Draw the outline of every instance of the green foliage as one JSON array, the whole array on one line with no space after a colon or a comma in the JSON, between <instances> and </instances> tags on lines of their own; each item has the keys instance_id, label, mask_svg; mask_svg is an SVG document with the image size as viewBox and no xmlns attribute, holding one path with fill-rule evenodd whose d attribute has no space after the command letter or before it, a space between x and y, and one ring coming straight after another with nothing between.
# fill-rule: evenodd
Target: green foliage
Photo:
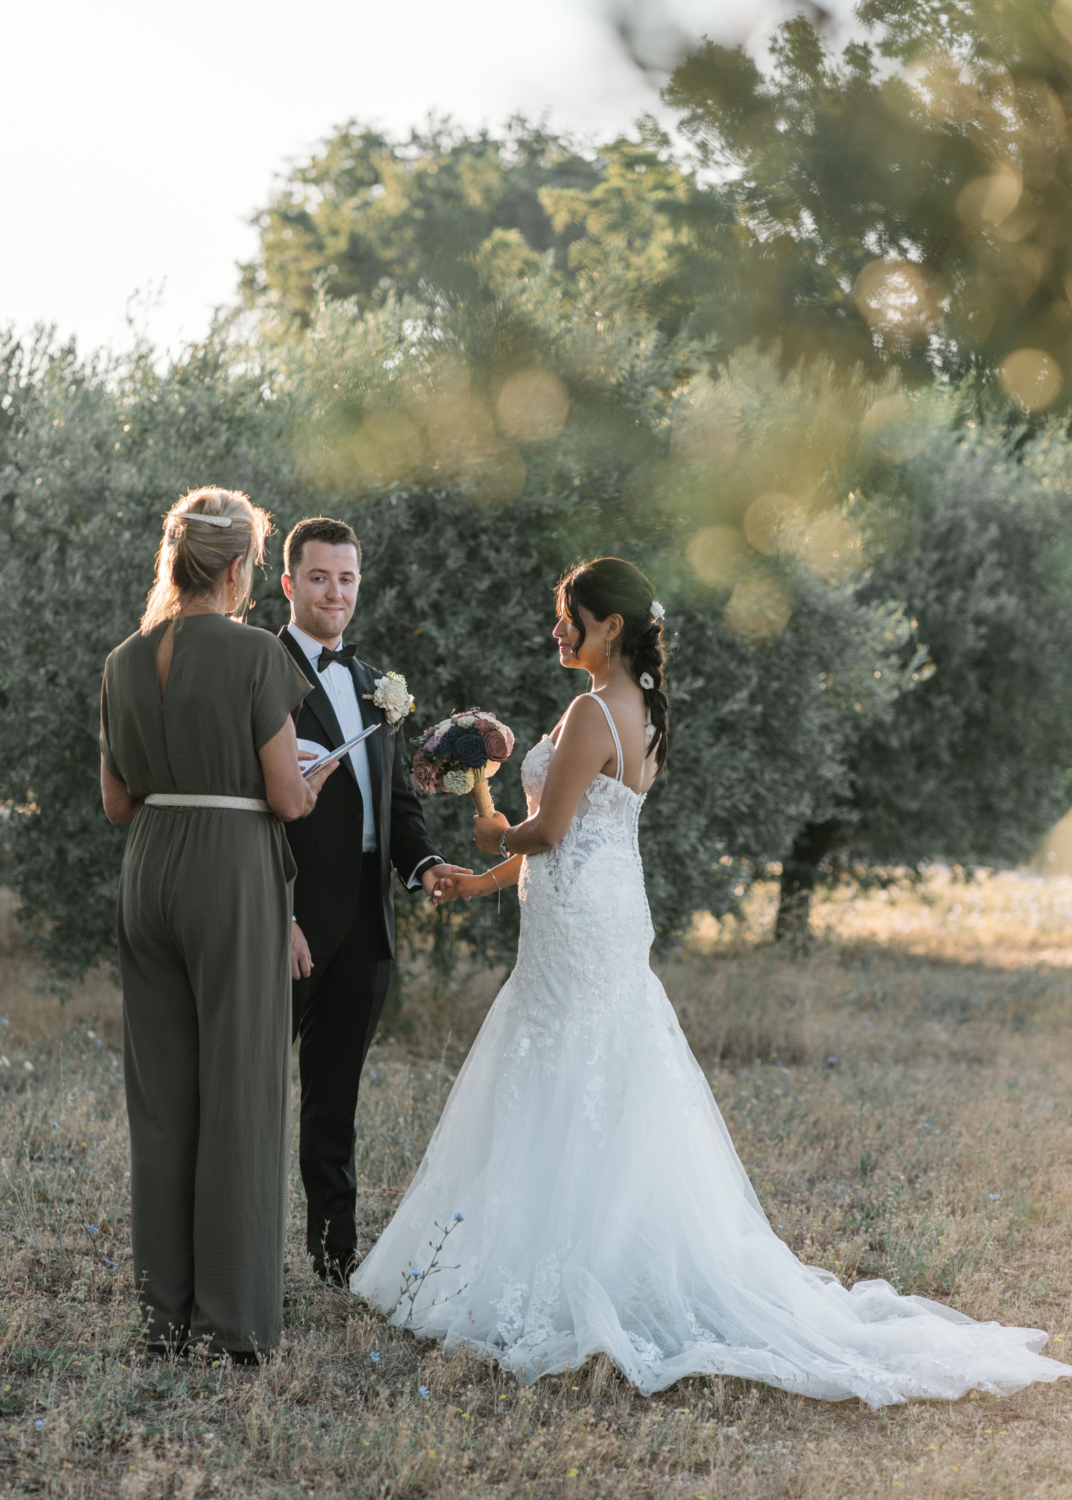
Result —
<instances>
[{"instance_id":1,"label":"green foliage","mask_svg":"<svg viewBox=\"0 0 1072 1500\"><path fill-rule=\"evenodd\" d=\"M1072 454L1062 428L1051 423L1029 443L992 417L945 424L929 434L925 449L898 469L896 490L874 500L871 519L883 550L861 597L904 599L927 648L931 667L915 690L901 698L889 723L864 732L857 754L857 820L849 840L871 860L914 863L934 855L986 864L1025 860L1070 804L1072 748L1072 598L1069 587L1068 552L1072 526Z\"/></svg>"},{"instance_id":2,"label":"green foliage","mask_svg":"<svg viewBox=\"0 0 1072 1500\"><path fill-rule=\"evenodd\" d=\"M424 721L477 701L503 715L518 732L520 754L552 725L580 683L560 672L551 647L551 585L577 556L612 550L637 558L653 576L677 635L673 670L675 755L671 772L652 795L643 833L654 917L667 941L701 908L725 912L752 866L777 856L801 820L825 816L844 799L858 712L882 712L883 695L865 692L876 660L892 659L905 632L886 608L856 605L850 590L799 574L792 620L779 636L750 644L721 620L721 598L698 586L683 557L691 528L628 482L666 446L675 389L684 360L654 336L595 332L583 321L555 343L557 374L572 404L556 436L515 436L526 492L512 505L464 498L465 457L434 457L440 399L477 446L500 410L495 391L513 365L480 351L506 348L533 359L554 319L537 317L521 293L493 326L476 318L463 326L412 304L359 317L345 304L323 307L309 340L246 348L218 335L161 375L144 356L125 367L80 364L69 350L38 352L32 371L14 347L8 349L17 414L4 433L0 625L9 644L0 679L7 706L0 732L3 795L15 808L11 836L14 883L46 956L60 969L76 971L111 948L114 889L123 840L100 812L96 736L100 670L107 651L135 628L150 579L161 515L183 485L210 481L243 488L273 509L282 532L302 514L324 510L354 521L367 551L361 606L352 634L370 661L406 673ZM353 484L353 435L395 410L415 431L413 467L388 482ZM492 956L512 938L511 917L476 903L436 932L466 936ZM467 802L441 797L427 803L430 826L452 855L469 853ZM253 622L278 629L286 610L273 569L258 590ZM497 799L516 818L522 807L515 763L494 783Z\"/></svg>"},{"instance_id":3,"label":"green foliage","mask_svg":"<svg viewBox=\"0 0 1072 1500\"><path fill-rule=\"evenodd\" d=\"M579 232L571 223L555 226L541 200L544 189L575 190L593 186L602 176L600 162L586 159L571 141L518 118L498 138L484 131L472 138L443 121L398 141L353 121L335 133L309 162L295 168L257 219L261 232L261 258L243 271L243 291L248 301L274 307L308 324L316 305L315 284L321 279L336 299L354 299L362 310L394 297L426 295L430 288L459 299L471 297L501 276L532 272L545 262L564 270L567 248Z\"/></svg>"},{"instance_id":4,"label":"green foliage","mask_svg":"<svg viewBox=\"0 0 1072 1500\"><path fill-rule=\"evenodd\" d=\"M1072 324L1066 287L1072 231L1072 170L1064 122L1072 101L1072 20L1066 6L1043 0L989 0L981 5L937 7L912 0L866 0L857 11L895 67L879 69L873 46L853 41L837 59L828 53L818 28L802 16L783 24L772 41L773 69L762 73L748 53L706 42L679 65L665 95L703 161L731 178L740 227L718 238L716 258L722 274L696 290L697 315L727 343L776 338L791 361L824 350L842 362L896 363L924 379L936 365L949 372L995 371L1010 353L1025 348L1049 354L1054 366L1007 370L1006 386L1027 410L1055 401L1063 373L1072 375ZM708 213L700 192L683 215L702 225Z\"/></svg>"},{"instance_id":5,"label":"green foliage","mask_svg":"<svg viewBox=\"0 0 1072 1500\"><path fill-rule=\"evenodd\" d=\"M865 0L859 14L877 40L831 57L815 27L799 16L778 30L768 73L743 53L705 43L676 69L667 96L695 153L689 157L651 122L594 152L523 120L472 137L436 122L402 142L352 122L285 180L261 218L261 253L242 278L250 321L229 321L165 369L143 349L126 362L80 361L72 350L0 339L0 785L14 883L45 954L71 973L110 951L114 889L123 840L98 811L97 694L104 656L138 624L164 512L182 490L208 481L246 490L274 512L282 534L301 515L322 511L352 520L366 546L366 572L353 637L369 661L407 674L422 723L474 702L500 713L518 731L520 757L582 684L558 669L549 641L551 585L576 558L610 552L633 558L651 575L674 632L672 753L641 827L654 918L667 942L701 909L724 913L766 863L837 841L861 864L950 857L1018 860L1069 803L1072 484L1067 434L1038 413L1058 403L1072 360L1072 206L1063 113L1072 106L1072 8L1030 0L935 8L912 0ZM482 902L435 919L410 906L403 919L496 956L510 946L517 907L502 915ZM468 855L468 802L439 796L427 803L430 826L452 856ZM283 623L277 543L252 619L271 629ZM516 818L523 805L514 763L495 782L496 799ZM967 380L923 390L936 371Z\"/></svg>"}]
</instances>

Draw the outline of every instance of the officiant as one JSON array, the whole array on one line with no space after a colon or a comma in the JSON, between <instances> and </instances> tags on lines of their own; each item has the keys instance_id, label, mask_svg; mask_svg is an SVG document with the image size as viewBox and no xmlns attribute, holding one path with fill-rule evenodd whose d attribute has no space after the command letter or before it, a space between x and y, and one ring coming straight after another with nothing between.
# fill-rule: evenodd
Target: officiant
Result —
<instances>
[{"instance_id":1,"label":"officiant","mask_svg":"<svg viewBox=\"0 0 1072 1500\"><path fill-rule=\"evenodd\" d=\"M301 1095L299 1160L307 1201L307 1247L318 1275L343 1286L356 1260L355 1117L360 1075L379 1020L390 981L396 946L392 867L408 889L447 887L458 868L445 862L426 831L421 806L405 775L403 733L396 713L373 702L382 673L357 658L356 646L341 643L356 606L360 581L360 545L347 524L319 516L301 521L285 539L283 585L292 614L279 636L311 687L297 714L299 745L336 748L373 724L379 727L341 761L339 772L326 782L313 814L285 830L297 864L292 931L293 1029L298 1042Z\"/></svg>"}]
</instances>

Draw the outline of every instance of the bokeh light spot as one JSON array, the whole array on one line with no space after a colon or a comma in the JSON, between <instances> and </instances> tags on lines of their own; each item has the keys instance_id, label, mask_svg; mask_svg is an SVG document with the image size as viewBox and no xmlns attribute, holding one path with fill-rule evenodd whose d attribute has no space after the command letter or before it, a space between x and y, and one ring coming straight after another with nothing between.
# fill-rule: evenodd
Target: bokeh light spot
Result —
<instances>
[{"instance_id":1,"label":"bokeh light spot","mask_svg":"<svg viewBox=\"0 0 1072 1500\"><path fill-rule=\"evenodd\" d=\"M758 496L749 506L744 516L743 527L746 538L754 549L767 555L775 555L783 551L792 550L787 532L796 509L796 503L792 495L778 492L770 492Z\"/></svg>"},{"instance_id":2,"label":"bokeh light spot","mask_svg":"<svg viewBox=\"0 0 1072 1500\"><path fill-rule=\"evenodd\" d=\"M566 421L569 408L569 397L565 385L553 372L540 369L528 369L512 375L501 388L496 404L496 414L501 431L511 439L521 442L549 441L558 435Z\"/></svg>"},{"instance_id":3,"label":"bokeh light spot","mask_svg":"<svg viewBox=\"0 0 1072 1500\"><path fill-rule=\"evenodd\" d=\"M861 313L871 324L879 329L914 337L924 334L939 322L942 316L941 300L943 292L942 280L927 268L909 261L880 258L867 264L856 277L854 296Z\"/></svg>"},{"instance_id":4,"label":"bokeh light spot","mask_svg":"<svg viewBox=\"0 0 1072 1500\"><path fill-rule=\"evenodd\" d=\"M733 590L725 611L725 620L730 629L742 639L756 643L776 638L786 626L792 613L792 603L788 589L781 581L768 575L754 573L742 578Z\"/></svg>"},{"instance_id":5,"label":"bokeh light spot","mask_svg":"<svg viewBox=\"0 0 1072 1500\"><path fill-rule=\"evenodd\" d=\"M1045 351L1031 348L1022 348L1008 355L999 367L999 381L1006 394L1024 411L1031 412L1046 408L1056 400L1062 389L1062 372L1056 360Z\"/></svg>"},{"instance_id":6,"label":"bokeh light spot","mask_svg":"<svg viewBox=\"0 0 1072 1500\"><path fill-rule=\"evenodd\" d=\"M902 463L916 456L925 444L925 434L912 403L905 395L896 394L880 398L866 413L860 425L861 438L880 458L893 463Z\"/></svg>"},{"instance_id":7,"label":"bokeh light spot","mask_svg":"<svg viewBox=\"0 0 1072 1500\"><path fill-rule=\"evenodd\" d=\"M687 554L689 563L699 580L711 588L730 588L741 578L750 550L742 532L736 527L715 525L703 528L695 533L688 544Z\"/></svg>"}]
</instances>

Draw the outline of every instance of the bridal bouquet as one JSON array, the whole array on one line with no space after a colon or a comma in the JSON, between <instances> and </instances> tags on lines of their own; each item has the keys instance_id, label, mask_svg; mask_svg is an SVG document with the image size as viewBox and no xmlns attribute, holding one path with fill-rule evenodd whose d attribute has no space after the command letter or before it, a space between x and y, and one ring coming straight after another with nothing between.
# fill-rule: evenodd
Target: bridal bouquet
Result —
<instances>
[{"instance_id":1,"label":"bridal bouquet","mask_svg":"<svg viewBox=\"0 0 1072 1500\"><path fill-rule=\"evenodd\" d=\"M411 786L420 794L431 794L442 791L458 795L470 793L480 816L490 816L495 810L486 781L512 753L515 738L509 727L485 711L474 708L451 716L424 731L414 742L415 750L410 775Z\"/></svg>"}]
</instances>

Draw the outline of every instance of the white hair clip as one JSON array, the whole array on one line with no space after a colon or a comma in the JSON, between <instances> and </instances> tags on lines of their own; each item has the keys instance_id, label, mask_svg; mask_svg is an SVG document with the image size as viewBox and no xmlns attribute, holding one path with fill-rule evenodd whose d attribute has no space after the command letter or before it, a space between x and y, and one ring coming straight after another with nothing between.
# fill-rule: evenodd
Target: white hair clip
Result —
<instances>
[{"instance_id":1,"label":"white hair clip","mask_svg":"<svg viewBox=\"0 0 1072 1500\"><path fill-rule=\"evenodd\" d=\"M655 686L653 678L650 674L645 672L640 675L639 682L643 690L648 691L652 690Z\"/></svg>"},{"instance_id":2,"label":"white hair clip","mask_svg":"<svg viewBox=\"0 0 1072 1500\"><path fill-rule=\"evenodd\" d=\"M650 614L653 621L660 622L665 618L665 612L663 606L656 600L652 602Z\"/></svg>"},{"instance_id":3,"label":"white hair clip","mask_svg":"<svg viewBox=\"0 0 1072 1500\"><path fill-rule=\"evenodd\" d=\"M184 521L194 520L203 522L221 528L230 528L232 524L232 518L223 516L210 515L194 512L185 512L178 518Z\"/></svg>"}]
</instances>

